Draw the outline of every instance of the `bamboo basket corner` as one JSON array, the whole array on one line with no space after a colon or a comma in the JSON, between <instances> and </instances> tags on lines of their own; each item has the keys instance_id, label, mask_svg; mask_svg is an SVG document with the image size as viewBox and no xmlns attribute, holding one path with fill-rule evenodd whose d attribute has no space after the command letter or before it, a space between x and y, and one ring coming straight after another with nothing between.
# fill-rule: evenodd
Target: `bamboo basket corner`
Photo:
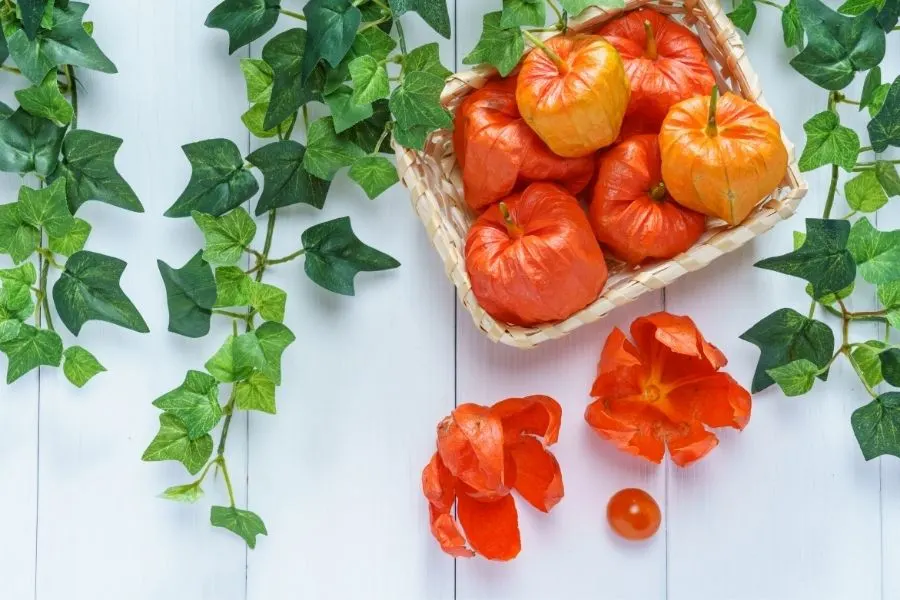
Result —
<instances>
[{"instance_id":1,"label":"bamboo basket corner","mask_svg":"<svg viewBox=\"0 0 900 600\"><path fill-rule=\"evenodd\" d=\"M687 273L701 269L723 255L735 250L794 214L807 189L796 162L794 146L782 132L789 155L789 167L781 186L761 203L741 225L729 228L722 221L710 220L705 234L691 249L672 259L649 264L635 270L611 270L609 281L600 296L591 304L563 321L525 328L500 322L488 315L475 298L465 266L464 250L467 231L476 217L465 204L461 173L454 155L450 131L440 131L433 133L422 152L394 145L400 178L410 193L412 204L443 263L447 276L456 288L460 300L479 329L491 340L522 349L532 348L546 341L560 338L582 326L600 319L617 307L631 302L646 293L664 288ZM619 14L647 5L680 21L698 35L709 56L720 86L757 103L772 112L764 97L759 81L745 52L742 40L718 0L626 0L625 7L618 9L589 8L569 27L575 31L590 31ZM443 103L452 113L468 93L483 86L496 72L492 67L479 67L471 71L455 74L448 78L442 97Z\"/></svg>"}]
</instances>

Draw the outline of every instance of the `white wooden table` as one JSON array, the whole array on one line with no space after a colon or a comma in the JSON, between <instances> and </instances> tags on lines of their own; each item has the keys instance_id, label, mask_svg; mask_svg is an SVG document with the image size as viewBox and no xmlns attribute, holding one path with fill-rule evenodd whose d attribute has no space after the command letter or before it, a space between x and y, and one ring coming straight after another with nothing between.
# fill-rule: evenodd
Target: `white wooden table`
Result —
<instances>
[{"instance_id":1,"label":"white wooden table","mask_svg":"<svg viewBox=\"0 0 900 600\"><path fill-rule=\"evenodd\" d=\"M79 392L52 369L0 389L0 513L4 515L0 548L0 597L4 600L279 600L283 599L460 600L868 600L900 598L900 460L862 461L848 417L867 398L844 364L809 396L788 400L774 387L754 399L753 419L744 433L723 432L720 448L691 469L655 466L620 453L594 436L581 419L600 349L609 329L661 308L691 316L731 360L730 372L748 385L758 351L736 337L761 317L782 306L806 306L806 297L799 282L750 267L757 258L788 250L800 217L661 293L647 297L560 342L526 352L492 344L481 337L463 311L399 185L374 203L341 176L323 212L296 206L280 218L274 253L295 250L300 231L314 222L349 214L360 236L402 260L402 270L361 279L356 299L333 296L308 282L295 264L274 271L270 281L290 290L287 321L299 339L288 351L277 415L236 420L228 451L240 499L263 517L270 532L252 552L234 535L208 526L208 497L199 507L158 500L160 490L188 479L177 463L144 464L139 457L158 427L154 398L179 384L186 368L201 366L226 334L222 328L200 341L167 334L165 297L155 260L181 265L202 243L192 222L161 217L186 184L190 170L179 146L200 139L227 136L248 152L256 146L238 119L247 106L237 56L228 57L225 33L202 27L214 0L93 0L89 14L102 47L120 67L117 77L82 72L81 125L125 138L117 164L148 209L143 216L92 203L84 208L95 228L89 248L129 260L123 283L153 330L145 337L99 324L85 326L81 339L110 369ZM524 550L512 564L451 560L430 537L419 475L434 448L434 425L459 402L487 403L529 393L549 393L564 405L564 423L556 454L563 468L567 496L548 518L526 507L519 511ZM803 142L802 122L825 107L825 95L789 68L777 12L763 5L748 47L771 105L792 139ZM648 543L627 543L612 536L604 520L608 496L626 486L639 486L653 494L663 508L664 528ZM455 38L441 42L443 61L458 68L480 34L482 13L500 8L501 0L450 0ZM809 175L810 192L799 213L810 217L822 211L826 170ZM900 47L894 34L883 69L888 80L900 73ZM436 37L412 14L406 28L417 45ZM900 210L892 203L878 216L879 226L900 226ZM8 201L20 182L15 176L0 179ZM303 0L286 0L285 7L299 9Z\"/></svg>"}]
</instances>

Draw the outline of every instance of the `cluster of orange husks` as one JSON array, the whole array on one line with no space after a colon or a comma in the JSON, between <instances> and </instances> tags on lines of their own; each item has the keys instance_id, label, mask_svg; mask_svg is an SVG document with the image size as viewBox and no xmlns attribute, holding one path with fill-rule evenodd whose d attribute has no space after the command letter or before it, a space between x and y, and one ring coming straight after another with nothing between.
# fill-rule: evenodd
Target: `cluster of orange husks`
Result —
<instances>
[{"instance_id":1,"label":"cluster of orange husks","mask_svg":"<svg viewBox=\"0 0 900 600\"><path fill-rule=\"evenodd\" d=\"M467 238L466 262L474 293L487 312L499 320L524 327L564 319L591 303L601 293L608 275L601 244L614 257L634 266L648 260L671 258L693 246L704 232L708 215L737 226L782 181L788 163L778 123L761 107L730 93L718 98L716 80L701 43L690 30L652 9L642 8L610 22L595 34L557 35L528 53L515 72L505 79L496 78L468 96L457 110L453 143L462 172L467 204L480 215ZM585 192L590 205L588 219L576 196Z\"/></svg>"},{"instance_id":2,"label":"cluster of orange husks","mask_svg":"<svg viewBox=\"0 0 900 600\"><path fill-rule=\"evenodd\" d=\"M704 339L690 318L661 312L636 319L631 326L632 343L620 329L614 329L603 348L585 419L594 431L620 449L658 463L668 449L673 463L684 467L706 455L718 444L718 438L706 428L731 427L743 430L750 418L751 395L722 369L727 361L722 353ZM514 489L527 502L542 512L549 512L563 497L562 475L555 457L546 449L558 440L562 414L561 404L546 396L506 399L490 407L464 403L437 425L437 450L422 474L423 491L429 503L432 532L444 551L459 558L479 554L492 560L511 560L521 549L516 506L511 493ZM661 518L651 499L633 493L624 495L609 506L610 525L624 537L638 540L653 534ZM455 504L458 521L452 515Z\"/></svg>"}]
</instances>

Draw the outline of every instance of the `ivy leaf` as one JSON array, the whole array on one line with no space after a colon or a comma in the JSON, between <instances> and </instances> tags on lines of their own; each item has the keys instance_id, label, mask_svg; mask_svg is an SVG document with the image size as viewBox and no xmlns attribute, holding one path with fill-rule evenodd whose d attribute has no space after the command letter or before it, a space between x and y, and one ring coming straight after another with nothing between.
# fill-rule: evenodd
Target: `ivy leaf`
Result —
<instances>
[{"instance_id":1,"label":"ivy leaf","mask_svg":"<svg viewBox=\"0 0 900 600\"><path fill-rule=\"evenodd\" d=\"M426 128L429 132L433 130L452 127L452 117L441 104L440 97L444 87L444 81L439 77L430 73L416 71L407 74L401 85L394 89L389 102L390 110L396 118L397 127L405 131L420 126Z\"/></svg>"},{"instance_id":2,"label":"ivy leaf","mask_svg":"<svg viewBox=\"0 0 900 600\"><path fill-rule=\"evenodd\" d=\"M34 308L34 301L32 297L30 288L24 284L17 282L9 281L4 284L0 291L0 321L13 320L25 321L32 315Z\"/></svg>"},{"instance_id":3,"label":"ivy leaf","mask_svg":"<svg viewBox=\"0 0 900 600\"><path fill-rule=\"evenodd\" d=\"M60 91L56 71L52 69L41 83L15 92L15 96L23 109L35 116L48 119L58 126L68 125L71 121L75 111Z\"/></svg>"},{"instance_id":4,"label":"ivy leaf","mask_svg":"<svg viewBox=\"0 0 900 600\"><path fill-rule=\"evenodd\" d=\"M0 253L9 254L16 264L20 263L32 255L40 244L40 231L23 220L18 203L0 205Z\"/></svg>"},{"instance_id":5,"label":"ivy leaf","mask_svg":"<svg viewBox=\"0 0 900 600\"><path fill-rule=\"evenodd\" d=\"M275 394L276 386L274 382L261 372L255 372L245 380L236 383L234 390L236 407L241 410L254 410L270 414L276 414L276 401Z\"/></svg>"},{"instance_id":6,"label":"ivy leaf","mask_svg":"<svg viewBox=\"0 0 900 600\"><path fill-rule=\"evenodd\" d=\"M285 121L271 129L266 129L264 125L265 121L265 117L268 110L268 103L252 105L241 117L242 122L251 134L260 139L266 139L275 137L279 135L279 131L286 131L289 127L289 122Z\"/></svg>"},{"instance_id":7,"label":"ivy leaf","mask_svg":"<svg viewBox=\"0 0 900 600\"><path fill-rule=\"evenodd\" d=\"M804 34L804 29L800 19L799 12L797 5L797 0L789 0L782 13L781 21L782 25L784 45L789 48L794 47L802 49Z\"/></svg>"},{"instance_id":8,"label":"ivy leaf","mask_svg":"<svg viewBox=\"0 0 900 600\"><path fill-rule=\"evenodd\" d=\"M733 11L727 14L735 26L749 35L757 15L757 9L754 0L741 0L740 4L737 5ZM788 44L789 47L794 44Z\"/></svg>"},{"instance_id":9,"label":"ivy leaf","mask_svg":"<svg viewBox=\"0 0 900 600\"><path fill-rule=\"evenodd\" d=\"M40 83L51 69L67 64L108 73L117 73L116 67L100 49L94 40L85 30L82 20L89 4L77 2L59 3L53 8L52 29L40 29L32 40L19 23L11 15L3 19L3 28L10 55L24 75L34 83Z\"/></svg>"},{"instance_id":10,"label":"ivy leaf","mask_svg":"<svg viewBox=\"0 0 900 600\"><path fill-rule=\"evenodd\" d=\"M339 135L343 139L349 141L362 148L364 152L371 154L381 153L386 154L394 154L390 144L384 142L382 135L389 123L393 123L387 100L378 100L373 105L374 116L361 122Z\"/></svg>"},{"instance_id":11,"label":"ivy leaf","mask_svg":"<svg viewBox=\"0 0 900 600\"><path fill-rule=\"evenodd\" d=\"M210 432L219 422L223 414L218 399L219 383L215 378L203 372L192 370L188 370L184 381L180 386L156 399L152 405L178 418L185 426L190 439L195 440Z\"/></svg>"},{"instance_id":12,"label":"ivy leaf","mask_svg":"<svg viewBox=\"0 0 900 600\"><path fill-rule=\"evenodd\" d=\"M560 0L559 4L570 16L577 16L587 8L593 6L598 6L602 8L624 8L624 0Z\"/></svg>"},{"instance_id":13,"label":"ivy leaf","mask_svg":"<svg viewBox=\"0 0 900 600\"><path fill-rule=\"evenodd\" d=\"M247 201L259 190L256 178L244 168L244 161L237 146L228 139L212 139L184 145L183 150L192 166L192 175L187 187L173 205L164 214L168 217L189 217L193 211L219 216Z\"/></svg>"},{"instance_id":14,"label":"ivy leaf","mask_svg":"<svg viewBox=\"0 0 900 600\"><path fill-rule=\"evenodd\" d=\"M229 54L233 53L238 49L252 42L271 30L277 21L280 9L280 0L225 0L214 8L209 14L205 23L206 27L222 29L229 34Z\"/></svg>"},{"instance_id":15,"label":"ivy leaf","mask_svg":"<svg viewBox=\"0 0 900 600\"><path fill-rule=\"evenodd\" d=\"M265 60L257 59L245 58L240 60L240 65L245 81L247 92L247 98L249 102L254 104L261 103L267 103L270 101L272 92L274 75L272 68Z\"/></svg>"},{"instance_id":16,"label":"ivy leaf","mask_svg":"<svg viewBox=\"0 0 900 600\"><path fill-rule=\"evenodd\" d=\"M324 206L330 185L330 181L310 174L304 166L304 159L307 149L300 143L290 140L285 140L263 146L248 156L247 160L262 171L264 182L263 192L256 206L256 214L260 215L273 209L300 203L305 203L320 209Z\"/></svg>"},{"instance_id":17,"label":"ivy leaf","mask_svg":"<svg viewBox=\"0 0 900 600\"><path fill-rule=\"evenodd\" d=\"M67 196L70 209L73 214L87 201L94 200L134 212L143 212L143 207L133 189L122 177L115 167L115 156L124 141L120 138L87 130L80 129L68 132L62 145L63 159L52 178L65 177Z\"/></svg>"},{"instance_id":18,"label":"ivy leaf","mask_svg":"<svg viewBox=\"0 0 900 600\"><path fill-rule=\"evenodd\" d=\"M262 57L272 68L274 76L270 102L264 123L266 129L274 128L294 114L300 107L313 100L322 101L322 94L326 78L318 68L305 84L301 76L301 72L307 36L305 29L295 28L281 33L272 38L263 48Z\"/></svg>"},{"instance_id":19,"label":"ivy leaf","mask_svg":"<svg viewBox=\"0 0 900 600\"><path fill-rule=\"evenodd\" d=\"M838 292L852 283L855 278L857 264L847 245L850 234L850 224L843 220L806 219L807 237L800 248L787 254L758 261L754 266L782 273L807 280L813 287L814 297L818 299L828 294Z\"/></svg>"},{"instance_id":20,"label":"ivy leaf","mask_svg":"<svg viewBox=\"0 0 900 600\"><path fill-rule=\"evenodd\" d=\"M789 63L799 72L813 82L828 90L840 90L847 86L853 79L857 71L865 71L879 64L885 55L885 33L875 23L876 11L869 11L857 17L847 17L837 13L818 0L797 0L800 19L807 35L807 46Z\"/></svg>"},{"instance_id":21,"label":"ivy leaf","mask_svg":"<svg viewBox=\"0 0 900 600\"><path fill-rule=\"evenodd\" d=\"M859 153L860 143L857 133L851 129L841 125L838 116L831 111L825 111L814 116L803 125L807 137L807 141L800 158L799 165L801 171L810 171L829 164L836 164L849 172L854 168Z\"/></svg>"},{"instance_id":22,"label":"ivy leaf","mask_svg":"<svg viewBox=\"0 0 900 600\"><path fill-rule=\"evenodd\" d=\"M167 413L162 413L159 418L161 428L142 456L143 461L157 461L174 460L182 463L190 474L194 475L202 469L210 458L213 448L213 442L211 436L207 434L193 440L189 437L186 425L174 415Z\"/></svg>"},{"instance_id":23,"label":"ivy leaf","mask_svg":"<svg viewBox=\"0 0 900 600\"><path fill-rule=\"evenodd\" d=\"M816 376L818 375L819 367L808 359L799 359L778 367L766 370L766 372L779 386L787 397L792 397L802 395L808 392L812 389Z\"/></svg>"},{"instance_id":24,"label":"ivy leaf","mask_svg":"<svg viewBox=\"0 0 900 600\"><path fill-rule=\"evenodd\" d=\"M860 112L864 108L871 105L874 94L877 88L881 87L881 70L880 66L876 66L867 73L862 90L860 98L859 107Z\"/></svg>"},{"instance_id":25,"label":"ivy leaf","mask_svg":"<svg viewBox=\"0 0 900 600\"><path fill-rule=\"evenodd\" d=\"M880 183L875 171L864 171L845 184L845 194L848 205L854 210L866 213L872 213L883 207L887 203L888 198Z\"/></svg>"},{"instance_id":26,"label":"ivy leaf","mask_svg":"<svg viewBox=\"0 0 900 600\"><path fill-rule=\"evenodd\" d=\"M106 321L134 331L145 333L149 331L148 327L138 311L121 289L120 280L126 266L125 261L89 251L81 251L72 255L67 262L64 270L53 288L53 297L56 308L62 321L73 334L78 335L84 323L93 320Z\"/></svg>"},{"instance_id":27,"label":"ivy leaf","mask_svg":"<svg viewBox=\"0 0 900 600\"><path fill-rule=\"evenodd\" d=\"M890 197L900 196L900 176L893 164L887 161L876 160L874 169L875 175L884 192Z\"/></svg>"},{"instance_id":28,"label":"ivy leaf","mask_svg":"<svg viewBox=\"0 0 900 600\"><path fill-rule=\"evenodd\" d=\"M404 69L408 72L412 72L416 71L429 73L445 80L452 74L441 62L440 57L440 48L437 42L432 42L413 49L404 59Z\"/></svg>"},{"instance_id":29,"label":"ivy leaf","mask_svg":"<svg viewBox=\"0 0 900 600\"><path fill-rule=\"evenodd\" d=\"M35 284L37 279L37 273L34 264L30 263L25 263L16 267L7 269L0 269L0 283L20 283L26 286L31 286Z\"/></svg>"},{"instance_id":30,"label":"ivy leaf","mask_svg":"<svg viewBox=\"0 0 900 600\"><path fill-rule=\"evenodd\" d=\"M43 20L49 4L52 11L52 4L47 0L18 0L17 5L20 11L24 30L28 39L34 40Z\"/></svg>"},{"instance_id":31,"label":"ivy leaf","mask_svg":"<svg viewBox=\"0 0 900 600\"><path fill-rule=\"evenodd\" d=\"M196 503L203 495L203 491L198 482L194 483L168 487L161 495L163 499L187 503Z\"/></svg>"},{"instance_id":32,"label":"ivy leaf","mask_svg":"<svg viewBox=\"0 0 900 600\"><path fill-rule=\"evenodd\" d=\"M879 354L880 365L884 380L890 385L896 387L900 387L900 349L894 348L889 348Z\"/></svg>"},{"instance_id":33,"label":"ivy leaf","mask_svg":"<svg viewBox=\"0 0 900 600\"><path fill-rule=\"evenodd\" d=\"M879 9L885 0L847 0L837 9L839 13L847 15L856 16L864 13L870 9Z\"/></svg>"},{"instance_id":34,"label":"ivy leaf","mask_svg":"<svg viewBox=\"0 0 900 600\"><path fill-rule=\"evenodd\" d=\"M357 159L365 154L362 149L350 142L337 136L332 117L324 117L313 122L308 129L307 138L307 146L303 159L303 166L308 173L316 177L330 181L341 168L351 165Z\"/></svg>"},{"instance_id":35,"label":"ivy leaf","mask_svg":"<svg viewBox=\"0 0 900 600\"><path fill-rule=\"evenodd\" d=\"M307 19L307 43L302 61L301 80L305 84L321 59L325 61L336 68L352 46L361 21L361 13L351 0L309 0L303 8L303 12Z\"/></svg>"},{"instance_id":36,"label":"ivy leaf","mask_svg":"<svg viewBox=\"0 0 900 600\"><path fill-rule=\"evenodd\" d=\"M888 347L883 343L877 340L870 340L861 345L857 346L852 352L850 356L851 360L856 366L863 378L870 387L878 385L883 379L881 365L881 361L879 355Z\"/></svg>"},{"instance_id":37,"label":"ivy leaf","mask_svg":"<svg viewBox=\"0 0 900 600\"><path fill-rule=\"evenodd\" d=\"M63 346L60 336L51 330L39 329L27 324L21 324L15 337L0 343L0 351L8 357L7 384L12 383L32 370L41 366L59 366L62 359Z\"/></svg>"},{"instance_id":38,"label":"ivy leaf","mask_svg":"<svg viewBox=\"0 0 900 600\"><path fill-rule=\"evenodd\" d=\"M20 320L12 320L0 321L0 344L13 340L18 336L23 324Z\"/></svg>"},{"instance_id":39,"label":"ivy leaf","mask_svg":"<svg viewBox=\"0 0 900 600\"><path fill-rule=\"evenodd\" d=\"M885 0L882 8L879 12L876 18L876 22L882 29L886 33L893 31L900 20L900 0Z\"/></svg>"},{"instance_id":40,"label":"ivy leaf","mask_svg":"<svg viewBox=\"0 0 900 600\"><path fill-rule=\"evenodd\" d=\"M285 308L287 296L286 292L276 286L264 283L252 281L250 289L250 305L257 310L262 318L268 321L282 322L284 318Z\"/></svg>"},{"instance_id":41,"label":"ivy leaf","mask_svg":"<svg viewBox=\"0 0 900 600\"><path fill-rule=\"evenodd\" d=\"M880 396L868 404L854 411L851 417L851 423L864 458L868 460L884 455L892 455L900 457L900 393L890 392Z\"/></svg>"},{"instance_id":42,"label":"ivy leaf","mask_svg":"<svg viewBox=\"0 0 900 600\"><path fill-rule=\"evenodd\" d=\"M78 388L82 387L95 376L107 370L90 352L79 346L71 346L64 351L63 356L63 371L68 380Z\"/></svg>"},{"instance_id":43,"label":"ivy leaf","mask_svg":"<svg viewBox=\"0 0 900 600\"><path fill-rule=\"evenodd\" d=\"M256 547L256 536L261 535L267 535L267 530L261 518L253 512L232 507L218 506L212 506L210 519L213 526L226 529L236 534L245 540L246 544L252 549Z\"/></svg>"},{"instance_id":44,"label":"ivy leaf","mask_svg":"<svg viewBox=\"0 0 900 600\"><path fill-rule=\"evenodd\" d=\"M47 177L57 168L60 152L66 128L58 127L49 120L31 115L20 107L10 116L0 121L0 171L24 174L34 172L43 177Z\"/></svg>"},{"instance_id":45,"label":"ivy leaf","mask_svg":"<svg viewBox=\"0 0 900 600\"><path fill-rule=\"evenodd\" d=\"M900 147L900 76L898 76L891 85L880 109L867 126L871 145L875 152L884 152L888 146Z\"/></svg>"},{"instance_id":46,"label":"ivy leaf","mask_svg":"<svg viewBox=\"0 0 900 600\"><path fill-rule=\"evenodd\" d=\"M281 361L283 353L287 347L295 341L296 337L290 329L281 323L267 321L255 330L255 334L264 357L266 363L259 370L276 384L280 385L282 380L281 369Z\"/></svg>"},{"instance_id":47,"label":"ivy leaf","mask_svg":"<svg viewBox=\"0 0 900 600\"><path fill-rule=\"evenodd\" d=\"M220 217L216 217L195 211L191 214L195 222L204 235L205 245L203 252L203 260L214 265L232 265L237 263L243 254L245 249L251 244L256 234L257 229L256 224L244 208L238 207Z\"/></svg>"},{"instance_id":48,"label":"ivy leaf","mask_svg":"<svg viewBox=\"0 0 900 600\"><path fill-rule=\"evenodd\" d=\"M73 218L72 228L63 235L58 237L52 236L48 236L48 244L49 248L53 253L65 256L69 256L83 249L92 230L91 225L86 221L79 218Z\"/></svg>"},{"instance_id":49,"label":"ivy leaf","mask_svg":"<svg viewBox=\"0 0 900 600\"><path fill-rule=\"evenodd\" d=\"M387 98L390 94L390 88L387 70L383 65L370 56L360 56L349 63L349 71L354 87L352 94L352 102L359 104L368 104L382 98Z\"/></svg>"},{"instance_id":50,"label":"ivy leaf","mask_svg":"<svg viewBox=\"0 0 900 600\"><path fill-rule=\"evenodd\" d=\"M369 56L378 61L385 61L397 46L397 41L387 33L376 27L371 27L360 30L354 39L350 52L348 56L352 55L353 59L362 56ZM368 20L364 14L364 20Z\"/></svg>"},{"instance_id":51,"label":"ivy leaf","mask_svg":"<svg viewBox=\"0 0 900 600\"><path fill-rule=\"evenodd\" d=\"M501 76L506 76L516 67L524 51L525 46L522 31L518 28L503 29L500 24L501 12L493 12L483 15L483 28L481 36L475 48L463 59L463 63L469 65L487 63L496 67Z\"/></svg>"},{"instance_id":52,"label":"ivy leaf","mask_svg":"<svg viewBox=\"0 0 900 600\"><path fill-rule=\"evenodd\" d=\"M226 341L214 355L206 362L205 367L210 374L221 382L226 383L240 381L250 376L254 369L264 369L266 365L266 359L259 340L255 333L251 332L235 336L229 336Z\"/></svg>"},{"instance_id":53,"label":"ivy leaf","mask_svg":"<svg viewBox=\"0 0 900 600\"><path fill-rule=\"evenodd\" d=\"M252 280L240 268L234 267L220 267L215 270L216 300L214 307L226 307L245 306L249 304L250 300L250 291Z\"/></svg>"},{"instance_id":54,"label":"ivy leaf","mask_svg":"<svg viewBox=\"0 0 900 600\"><path fill-rule=\"evenodd\" d=\"M367 156L357 160L350 169L348 175L354 181L362 188L370 199L375 199L399 181L396 169L391 161L383 157Z\"/></svg>"},{"instance_id":55,"label":"ivy leaf","mask_svg":"<svg viewBox=\"0 0 900 600\"><path fill-rule=\"evenodd\" d=\"M449 14L447 9L446 0L389 0L389 5L394 17L398 17L409 11L417 12L429 26L446 39L450 39L451 34Z\"/></svg>"},{"instance_id":56,"label":"ivy leaf","mask_svg":"<svg viewBox=\"0 0 900 600\"><path fill-rule=\"evenodd\" d=\"M900 280L900 230L887 232L880 232L873 227L867 218L862 218L854 223L849 235L847 247L859 270L861 276L870 283L881 284Z\"/></svg>"},{"instance_id":57,"label":"ivy leaf","mask_svg":"<svg viewBox=\"0 0 900 600\"><path fill-rule=\"evenodd\" d=\"M892 282L885 284L877 285L877 296L879 301L887 311L887 319L891 327L900 328L900 282Z\"/></svg>"},{"instance_id":58,"label":"ivy leaf","mask_svg":"<svg viewBox=\"0 0 900 600\"><path fill-rule=\"evenodd\" d=\"M75 225L74 219L69 212L66 199L64 181L57 180L49 186L39 189L33 189L23 185L20 189L18 201L20 218L33 227L39 229L43 228L47 230L48 234L57 237L65 236Z\"/></svg>"},{"instance_id":59,"label":"ivy leaf","mask_svg":"<svg viewBox=\"0 0 900 600\"><path fill-rule=\"evenodd\" d=\"M542 27L546 24L546 6L543 0L538 1L532 0L503 0L503 5L500 26L505 29L510 28L527 26Z\"/></svg>"},{"instance_id":60,"label":"ivy leaf","mask_svg":"<svg viewBox=\"0 0 900 600\"><path fill-rule=\"evenodd\" d=\"M191 338L202 337L208 333L210 328L211 310L216 301L216 286L211 266L202 258L202 253L198 252L185 265L178 269L174 269L161 260L156 261L166 289L169 318L168 331Z\"/></svg>"},{"instance_id":61,"label":"ivy leaf","mask_svg":"<svg viewBox=\"0 0 900 600\"><path fill-rule=\"evenodd\" d=\"M401 264L392 257L361 242L352 231L349 217L343 217L312 226L304 232L301 237L305 253L305 272L311 280L328 290L339 294L351 296L355 294L354 281L356 274L361 271L373 272L398 268Z\"/></svg>"},{"instance_id":62,"label":"ivy leaf","mask_svg":"<svg viewBox=\"0 0 900 600\"><path fill-rule=\"evenodd\" d=\"M794 310L785 308L777 310L761 320L740 336L741 339L757 346L760 350L760 357L753 380L751 391L755 393L762 391L775 382L768 373L769 370L802 359L807 359L821 369L825 367L833 356L835 343L833 330L824 323L808 318ZM817 376L823 380L827 380L827 371Z\"/></svg>"},{"instance_id":63,"label":"ivy leaf","mask_svg":"<svg viewBox=\"0 0 900 600\"><path fill-rule=\"evenodd\" d=\"M353 98L355 90L343 85L338 87L330 94L325 97L326 103L330 108L336 133L340 133L373 115L373 109L370 103L358 103Z\"/></svg>"}]
</instances>

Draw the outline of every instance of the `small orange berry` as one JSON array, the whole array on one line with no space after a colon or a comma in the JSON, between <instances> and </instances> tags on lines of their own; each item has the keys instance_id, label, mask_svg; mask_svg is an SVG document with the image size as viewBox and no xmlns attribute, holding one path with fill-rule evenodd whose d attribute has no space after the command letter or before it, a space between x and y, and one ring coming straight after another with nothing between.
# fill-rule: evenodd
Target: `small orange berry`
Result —
<instances>
[{"instance_id":1,"label":"small orange berry","mask_svg":"<svg viewBox=\"0 0 900 600\"><path fill-rule=\"evenodd\" d=\"M659 507L655 500L645 491L634 488L627 488L618 492L611 497L607 509L607 519L612 529L623 538L630 540L644 540L654 535L660 526L661 520L661 515Z\"/></svg>"}]
</instances>

